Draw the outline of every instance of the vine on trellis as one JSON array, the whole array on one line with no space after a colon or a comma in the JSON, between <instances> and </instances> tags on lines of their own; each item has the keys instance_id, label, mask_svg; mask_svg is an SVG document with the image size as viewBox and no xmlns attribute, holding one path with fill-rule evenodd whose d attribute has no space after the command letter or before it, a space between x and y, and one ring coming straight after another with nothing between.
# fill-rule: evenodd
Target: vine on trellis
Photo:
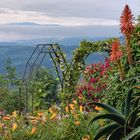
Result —
<instances>
[{"instance_id":1,"label":"vine on trellis","mask_svg":"<svg viewBox=\"0 0 140 140\"><path fill-rule=\"evenodd\" d=\"M62 87L61 85L62 89L61 91L64 93L64 96L70 96L75 92L77 83L80 77L80 74L83 69L84 69L85 63L86 58L91 54L97 52L102 53L111 51L110 50L110 45L114 39L114 38L108 40L95 42L83 41L80 43L80 47L74 50L73 55L73 57L70 63L67 62L66 56L62 51L60 47L58 45L58 50L60 51L55 52L55 54L56 58L53 58L53 61L55 61L55 67L58 66L59 66L62 74L61 75Z\"/></svg>"}]
</instances>

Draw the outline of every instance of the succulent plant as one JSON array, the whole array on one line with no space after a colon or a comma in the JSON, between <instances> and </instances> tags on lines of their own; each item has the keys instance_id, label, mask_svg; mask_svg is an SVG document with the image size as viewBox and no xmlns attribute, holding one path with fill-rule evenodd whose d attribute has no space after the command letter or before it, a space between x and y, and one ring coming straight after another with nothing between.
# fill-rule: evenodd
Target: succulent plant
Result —
<instances>
[{"instance_id":1,"label":"succulent plant","mask_svg":"<svg viewBox=\"0 0 140 140\"><path fill-rule=\"evenodd\" d=\"M106 104L93 102L89 104L95 105L99 107L101 107L107 111L109 113L103 114L101 114L93 118L88 125L87 129L89 130L90 126L96 121L100 119L105 119L109 120L110 123L107 124L103 127L98 130L94 138L94 140L97 140L104 136L108 139L106 140L120 140L123 138L126 140L130 139L132 140L132 138L136 140L140 139L140 114L139 116L140 110L140 104L139 106L140 97L138 97L135 99L132 98L132 91L131 89L128 93L125 101L122 108L123 108L121 112L110 106Z\"/></svg>"}]
</instances>

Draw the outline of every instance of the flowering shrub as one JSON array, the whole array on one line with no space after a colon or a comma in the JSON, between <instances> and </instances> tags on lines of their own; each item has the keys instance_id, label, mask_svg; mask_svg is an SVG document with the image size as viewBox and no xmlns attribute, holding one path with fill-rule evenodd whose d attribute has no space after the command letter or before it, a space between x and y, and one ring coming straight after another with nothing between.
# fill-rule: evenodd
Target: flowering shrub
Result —
<instances>
[{"instance_id":1,"label":"flowering shrub","mask_svg":"<svg viewBox=\"0 0 140 140\"><path fill-rule=\"evenodd\" d=\"M107 60L103 63L94 64L87 66L83 73L84 75L84 76L83 80L81 80L77 87L76 96L78 99L79 104L83 106L87 103L93 101L99 102L104 95L104 94L101 93L106 89L107 85L108 87L107 82L109 72L111 69L110 65L110 61L109 59L105 59Z\"/></svg>"}]
</instances>

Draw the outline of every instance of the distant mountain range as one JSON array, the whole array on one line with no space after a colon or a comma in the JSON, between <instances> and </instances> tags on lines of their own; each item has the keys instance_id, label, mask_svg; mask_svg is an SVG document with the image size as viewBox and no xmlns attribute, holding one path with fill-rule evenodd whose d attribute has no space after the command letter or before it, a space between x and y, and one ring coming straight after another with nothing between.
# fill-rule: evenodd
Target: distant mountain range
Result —
<instances>
[{"instance_id":1,"label":"distant mountain range","mask_svg":"<svg viewBox=\"0 0 140 140\"><path fill-rule=\"evenodd\" d=\"M69 38L64 38L60 39L56 38L47 38L28 40L22 40L14 42L0 42L0 72L4 72L4 65L6 58L11 58L14 66L16 67L18 73L21 75L23 74L23 69L24 71L25 65L26 63L36 46L36 45L42 43L40 44L48 43L46 44L53 43L59 43L62 49L66 54L69 61L72 57L72 53L75 48L79 47L79 43L83 40L85 39L81 37L71 37ZM88 59L88 62L93 63L100 61L103 61L104 57L97 54L94 55ZM48 67L53 67L52 63L49 57L47 55L47 57L44 64L42 64ZM106 38L104 37L96 38L84 38L91 41L93 41L102 40Z\"/></svg>"},{"instance_id":2,"label":"distant mountain range","mask_svg":"<svg viewBox=\"0 0 140 140\"><path fill-rule=\"evenodd\" d=\"M80 42L83 40L93 41L97 41L106 39L108 38L102 37L98 37L94 38L90 37L86 38L80 37L67 37L65 38L60 39L56 38L46 38L27 40L21 40L13 42L0 42L0 72L4 72L4 66L6 58L11 58L14 66L15 66L19 75L22 75L27 61L35 48L37 44L44 44L55 43L59 43L59 44L62 49L66 54L69 61L71 59L73 54L73 50L78 47L79 47ZM104 59L104 55L100 55L96 53L92 55L87 59L87 63L94 63L105 60ZM48 55L46 59L45 58L45 63L43 63L43 65L49 67L53 67L52 63ZM120 37L121 42L124 42L124 37Z\"/></svg>"},{"instance_id":3,"label":"distant mountain range","mask_svg":"<svg viewBox=\"0 0 140 140\"><path fill-rule=\"evenodd\" d=\"M32 22L21 22L17 23L9 23L4 25L13 26L61 26L57 24L40 24Z\"/></svg>"},{"instance_id":4,"label":"distant mountain range","mask_svg":"<svg viewBox=\"0 0 140 140\"><path fill-rule=\"evenodd\" d=\"M80 42L84 40L93 41L97 41L107 39L107 37L72 37L56 38L51 38L47 37L45 38L41 38L26 40L19 40L12 42L0 42L0 46L10 46L17 45L21 46L19 45L24 46L34 46L38 44L48 44L53 43L51 44L57 43L61 44L59 45L68 46L74 46L74 45L78 46Z\"/></svg>"}]
</instances>

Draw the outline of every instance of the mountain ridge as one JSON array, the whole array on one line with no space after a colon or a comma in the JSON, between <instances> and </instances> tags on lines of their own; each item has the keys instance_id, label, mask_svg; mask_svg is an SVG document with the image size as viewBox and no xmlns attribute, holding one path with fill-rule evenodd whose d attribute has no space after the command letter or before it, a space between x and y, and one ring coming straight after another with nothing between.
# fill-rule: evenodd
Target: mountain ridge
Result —
<instances>
[{"instance_id":1,"label":"mountain ridge","mask_svg":"<svg viewBox=\"0 0 140 140\"><path fill-rule=\"evenodd\" d=\"M58 24L40 24L33 22L18 22L16 23L11 23L5 24L3 25L14 26L61 26Z\"/></svg>"}]
</instances>

